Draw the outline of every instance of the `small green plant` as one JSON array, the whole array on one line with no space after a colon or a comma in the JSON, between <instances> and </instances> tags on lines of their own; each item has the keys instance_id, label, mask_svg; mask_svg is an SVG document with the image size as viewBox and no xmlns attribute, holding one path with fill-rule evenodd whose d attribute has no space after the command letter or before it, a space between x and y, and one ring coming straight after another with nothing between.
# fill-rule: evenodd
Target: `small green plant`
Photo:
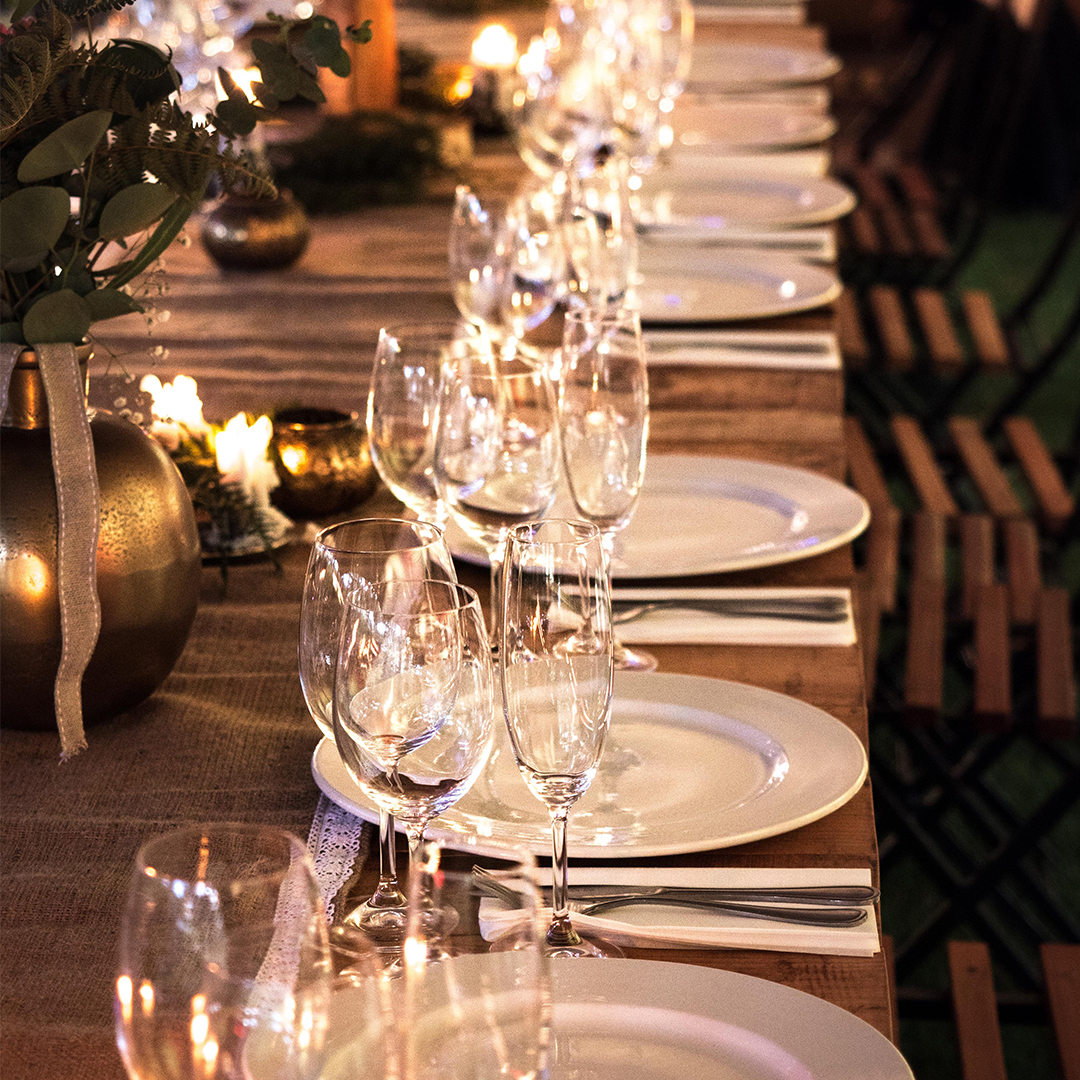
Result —
<instances>
[{"instance_id":1,"label":"small green plant","mask_svg":"<svg viewBox=\"0 0 1080 1080\"><path fill-rule=\"evenodd\" d=\"M364 43L371 37L369 24L340 31L335 21L319 15L302 21L269 15L278 28L273 40L255 42L254 50L261 77L252 103L223 70L218 73L226 97L204 123L197 121L175 101L179 78L169 55L148 44L126 40L95 42L91 27L92 16L126 6L131 0L20 0L0 41L0 242L0 341L30 345L83 341L97 321L141 310L137 284L178 234L215 177L223 189L272 197L276 190L266 171L233 143L284 102L299 97L316 102L324 100L316 79L320 67L342 76L350 73L350 59L341 38ZM72 26L86 23L87 42L75 42Z\"/></svg>"}]
</instances>

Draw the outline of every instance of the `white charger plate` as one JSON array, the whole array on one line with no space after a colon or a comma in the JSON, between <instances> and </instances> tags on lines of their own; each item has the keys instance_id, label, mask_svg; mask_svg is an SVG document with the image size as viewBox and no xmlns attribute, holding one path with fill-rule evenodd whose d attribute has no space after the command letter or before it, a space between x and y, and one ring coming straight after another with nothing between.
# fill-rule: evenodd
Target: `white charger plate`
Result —
<instances>
[{"instance_id":1,"label":"white charger plate","mask_svg":"<svg viewBox=\"0 0 1080 1080\"><path fill-rule=\"evenodd\" d=\"M644 483L634 517L616 540L613 574L617 580L676 577L741 570L796 561L832 550L856 538L870 522L870 507L857 492L825 476L801 469L746 459L654 453L648 457ZM445 533L453 556L480 565L488 565L486 552L453 523ZM563 484L549 517L578 517L570 497Z\"/></svg>"},{"instance_id":2,"label":"white charger plate","mask_svg":"<svg viewBox=\"0 0 1080 1080\"><path fill-rule=\"evenodd\" d=\"M664 176L647 183L641 193L641 230L647 234L660 234L687 228L721 230L733 227L779 228L815 225L833 221L849 213L857 205L854 193L842 183L822 178L728 176L690 182Z\"/></svg>"},{"instance_id":3,"label":"white charger plate","mask_svg":"<svg viewBox=\"0 0 1080 1080\"><path fill-rule=\"evenodd\" d=\"M819 82L835 74L842 67L839 57L821 50L795 47L726 43L695 44L687 86L692 91L745 90Z\"/></svg>"},{"instance_id":4,"label":"white charger plate","mask_svg":"<svg viewBox=\"0 0 1080 1080\"><path fill-rule=\"evenodd\" d=\"M847 802L860 789L867 772L867 753L852 731L830 715L797 699L748 685L693 676L616 672L611 725L596 778L569 816L570 854L593 859L646 858L733 846L786 832L824 817ZM505 730L500 724L496 747L484 772L461 801L430 824L426 835L451 847L466 840L471 846L525 847L537 854L550 855L550 825L544 808L530 793L516 766ZM329 799L367 821L378 821L377 810L349 776L332 741L324 738L313 753L312 770L317 784Z\"/></svg>"},{"instance_id":5,"label":"white charger plate","mask_svg":"<svg viewBox=\"0 0 1080 1080\"><path fill-rule=\"evenodd\" d=\"M783 104L749 103L734 103L728 101L697 104L680 102L672 115L672 124L675 144L686 147L703 146L736 149L776 149L820 143L835 133L837 125L835 120L820 110L793 107Z\"/></svg>"},{"instance_id":6,"label":"white charger plate","mask_svg":"<svg viewBox=\"0 0 1080 1080\"><path fill-rule=\"evenodd\" d=\"M737 253L720 253L698 274L650 271L647 266L641 268L642 283L633 289L643 323L709 323L779 316L813 309L832 302L842 291L842 283L834 272L789 257L761 251L741 250Z\"/></svg>"}]
</instances>

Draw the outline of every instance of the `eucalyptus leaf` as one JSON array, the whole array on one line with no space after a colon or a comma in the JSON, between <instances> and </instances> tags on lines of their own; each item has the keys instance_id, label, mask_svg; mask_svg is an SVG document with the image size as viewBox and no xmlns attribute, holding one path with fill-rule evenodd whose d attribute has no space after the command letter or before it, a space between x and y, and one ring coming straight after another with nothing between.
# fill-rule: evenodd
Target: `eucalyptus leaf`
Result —
<instances>
[{"instance_id":1,"label":"eucalyptus leaf","mask_svg":"<svg viewBox=\"0 0 1080 1080\"><path fill-rule=\"evenodd\" d=\"M106 239L118 240L142 231L157 221L176 200L176 194L164 184L143 182L123 188L105 204L99 219L99 234Z\"/></svg>"},{"instance_id":2,"label":"eucalyptus leaf","mask_svg":"<svg viewBox=\"0 0 1080 1080\"><path fill-rule=\"evenodd\" d=\"M3 269L19 271L29 269L38 264L61 237L70 217L70 199L64 188L40 185L19 189L0 202L0 233L3 239L2 250Z\"/></svg>"},{"instance_id":3,"label":"eucalyptus leaf","mask_svg":"<svg viewBox=\"0 0 1080 1080\"><path fill-rule=\"evenodd\" d=\"M131 297L118 289L102 288L89 293L83 298L90 310L92 321L98 321L143 311L142 306Z\"/></svg>"},{"instance_id":4,"label":"eucalyptus leaf","mask_svg":"<svg viewBox=\"0 0 1080 1080\"><path fill-rule=\"evenodd\" d=\"M67 289L44 295L32 305L23 320L23 330L26 341L31 345L68 342L79 344L86 335L93 320L89 304L73 291Z\"/></svg>"},{"instance_id":5,"label":"eucalyptus leaf","mask_svg":"<svg viewBox=\"0 0 1080 1080\"><path fill-rule=\"evenodd\" d=\"M262 80L280 101L289 101L297 95L299 70L291 59L283 46L257 39L252 42L253 55L260 69Z\"/></svg>"},{"instance_id":6,"label":"eucalyptus leaf","mask_svg":"<svg viewBox=\"0 0 1080 1080\"><path fill-rule=\"evenodd\" d=\"M40 0L18 0L11 11L10 20L10 25L14 26L30 13Z\"/></svg>"},{"instance_id":7,"label":"eucalyptus leaf","mask_svg":"<svg viewBox=\"0 0 1080 1080\"><path fill-rule=\"evenodd\" d=\"M215 115L221 126L225 128L235 136L245 136L251 133L257 125L258 114L255 107L241 91L218 104Z\"/></svg>"},{"instance_id":8,"label":"eucalyptus leaf","mask_svg":"<svg viewBox=\"0 0 1080 1080\"><path fill-rule=\"evenodd\" d=\"M372 27L372 20L368 19L358 26L348 26L345 32L346 36L352 41L361 44L366 44L370 42L373 36Z\"/></svg>"},{"instance_id":9,"label":"eucalyptus leaf","mask_svg":"<svg viewBox=\"0 0 1080 1080\"><path fill-rule=\"evenodd\" d=\"M337 53L341 51L340 35L335 24L325 18L317 18L312 20L312 24L304 35L304 44L317 64L323 67L331 67Z\"/></svg>"},{"instance_id":10,"label":"eucalyptus leaf","mask_svg":"<svg viewBox=\"0 0 1080 1080\"><path fill-rule=\"evenodd\" d=\"M113 112L106 110L94 110L67 122L47 136L27 153L18 168L18 179L24 183L32 183L54 176L69 172L83 163L102 139L112 120Z\"/></svg>"}]
</instances>

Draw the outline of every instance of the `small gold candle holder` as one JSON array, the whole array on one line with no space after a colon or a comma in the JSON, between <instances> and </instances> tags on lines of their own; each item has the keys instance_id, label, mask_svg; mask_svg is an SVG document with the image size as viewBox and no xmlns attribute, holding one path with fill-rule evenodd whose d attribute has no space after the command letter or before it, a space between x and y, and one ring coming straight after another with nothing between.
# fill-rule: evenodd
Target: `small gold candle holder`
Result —
<instances>
[{"instance_id":1,"label":"small gold candle holder","mask_svg":"<svg viewBox=\"0 0 1080 1080\"><path fill-rule=\"evenodd\" d=\"M324 517L349 509L366 499L374 490L377 479L370 452L365 428L358 415L333 409L300 407L280 410L275 417L270 447L280 483L271 494L272 503L293 519L308 519Z\"/></svg>"}]
</instances>

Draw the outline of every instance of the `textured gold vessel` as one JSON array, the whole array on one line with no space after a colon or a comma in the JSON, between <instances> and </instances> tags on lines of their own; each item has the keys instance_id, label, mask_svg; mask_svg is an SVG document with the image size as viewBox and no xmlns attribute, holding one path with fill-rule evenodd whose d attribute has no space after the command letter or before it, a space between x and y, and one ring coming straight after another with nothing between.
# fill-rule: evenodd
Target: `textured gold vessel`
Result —
<instances>
[{"instance_id":1,"label":"textured gold vessel","mask_svg":"<svg viewBox=\"0 0 1080 1080\"><path fill-rule=\"evenodd\" d=\"M131 707L150 695L168 676L184 648L196 611L202 561L191 500L175 466L160 446L129 421L98 410L90 419L101 495L97 571L102 620L101 634L83 680L84 722L97 723ZM17 363L0 432L0 726L43 731L54 727L53 689L61 648L56 559L57 517L46 400L35 354L27 349ZM89 359L89 348L82 349L80 361Z\"/></svg>"},{"instance_id":2,"label":"textured gold vessel","mask_svg":"<svg viewBox=\"0 0 1080 1080\"><path fill-rule=\"evenodd\" d=\"M295 262L306 249L310 236L310 228L306 212L287 190L282 190L276 199L263 199L234 195L227 196L208 214L201 231L203 243L210 255L221 267L245 270L264 270L284 268Z\"/></svg>"},{"instance_id":3,"label":"textured gold vessel","mask_svg":"<svg viewBox=\"0 0 1080 1080\"><path fill-rule=\"evenodd\" d=\"M295 408L279 411L275 419L271 448L281 485L272 492L272 502L290 517L304 519L328 516L353 507L370 495L377 482L365 429L357 414L319 408Z\"/></svg>"}]
</instances>

